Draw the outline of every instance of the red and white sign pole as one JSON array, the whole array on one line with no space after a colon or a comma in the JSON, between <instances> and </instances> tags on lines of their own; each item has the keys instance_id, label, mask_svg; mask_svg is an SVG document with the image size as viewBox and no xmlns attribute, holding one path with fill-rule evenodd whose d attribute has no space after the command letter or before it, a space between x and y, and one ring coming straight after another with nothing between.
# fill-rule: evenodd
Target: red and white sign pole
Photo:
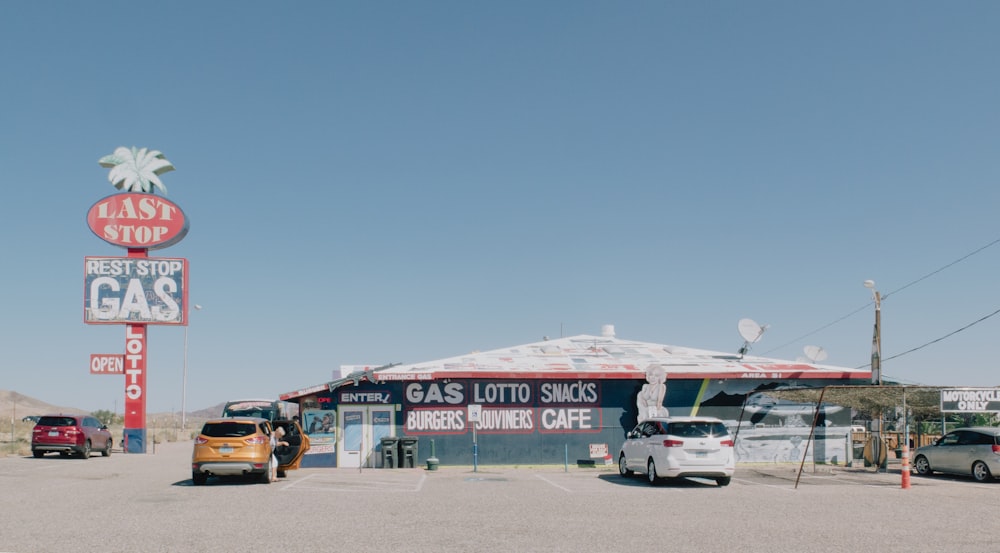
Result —
<instances>
[{"instance_id":1,"label":"red and white sign pole","mask_svg":"<svg viewBox=\"0 0 1000 553\"><path fill-rule=\"evenodd\" d=\"M151 192L156 188L165 194L166 190L159 178L160 174L173 170L173 166L156 150L118 147L112 155L101 157L99 164L110 169L109 182L124 193L111 195L98 201L88 210L87 223L92 232L104 241L128 249L126 258L85 258L84 323L89 324L125 324L125 353L120 357L125 381L124 451L128 453L146 453L147 437L146 419L147 393L147 333L149 324L187 325L187 263L185 259L149 258L148 251L174 245L187 235L188 220L178 205ZM115 355L91 355L91 374L114 374L104 369L115 365Z\"/></svg>"},{"instance_id":2,"label":"red and white sign pole","mask_svg":"<svg viewBox=\"0 0 1000 553\"><path fill-rule=\"evenodd\" d=\"M135 325L126 325L125 362L125 406L124 423L126 443L125 447L128 452L145 452L146 414L146 325L141 324Z\"/></svg>"},{"instance_id":3,"label":"red and white sign pole","mask_svg":"<svg viewBox=\"0 0 1000 553\"><path fill-rule=\"evenodd\" d=\"M146 453L146 426L147 324L127 324L125 336L125 395L124 438L123 449L129 453ZM144 258L148 256L147 249L129 249L128 258Z\"/></svg>"}]
</instances>

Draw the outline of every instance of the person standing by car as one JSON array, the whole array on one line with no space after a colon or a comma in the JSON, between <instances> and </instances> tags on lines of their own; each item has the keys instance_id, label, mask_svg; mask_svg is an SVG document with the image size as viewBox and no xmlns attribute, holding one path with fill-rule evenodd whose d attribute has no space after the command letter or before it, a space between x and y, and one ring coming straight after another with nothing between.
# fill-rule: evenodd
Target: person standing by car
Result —
<instances>
[{"instance_id":1,"label":"person standing by car","mask_svg":"<svg viewBox=\"0 0 1000 553\"><path fill-rule=\"evenodd\" d=\"M282 440L285 434L285 430L281 427L276 427L272 433L270 441L271 445L271 459L269 473L269 480L273 482L277 481L277 475L278 461L275 453L278 448L284 446L290 446L287 441Z\"/></svg>"}]
</instances>

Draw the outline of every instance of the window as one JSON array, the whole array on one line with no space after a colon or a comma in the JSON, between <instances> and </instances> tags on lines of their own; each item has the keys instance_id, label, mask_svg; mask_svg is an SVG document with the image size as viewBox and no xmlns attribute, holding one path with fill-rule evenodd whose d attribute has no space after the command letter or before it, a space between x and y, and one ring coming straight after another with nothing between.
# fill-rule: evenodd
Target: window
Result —
<instances>
[{"instance_id":1,"label":"window","mask_svg":"<svg viewBox=\"0 0 1000 553\"><path fill-rule=\"evenodd\" d=\"M969 432L970 436L969 437L970 440L969 443L977 445L993 445L995 440L994 436L980 433L978 432Z\"/></svg>"},{"instance_id":2,"label":"window","mask_svg":"<svg viewBox=\"0 0 1000 553\"><path fill-rule=\"evenodd\" d=\"M55 426L59 427L72 426L76 425L76 420L72 417L58 417L46 416L40 418L37 424L40 426Z\"/></svg>"},{"instance_id":3,"label":"window","mask_svg":"<svg viewBox=\"0 0 1000 553\"><path fill-rule=\"evenodd\" d=\"M669 434L681 437L693 437L697 438L704 437L722 437L728 435L728 431L723 423L710 421L691 421L689 422L675 422L670 424Z\"/></svg>"},{"instance_id":4,"label":"window","mask_svg":"<svg viewBox=\"0 0 1000 553\"><path fill-rule=\"evenodd\" d=\"M242 437L252 435L256 433L256 427L254 423L228 422L210 422L205 424L201 433L206 436L213 437Z\"/></svg>"},{"instance_id":5,"label":"window","mask_svg":"<svg viewBox=\"0 0 1000 553\"><path fill-rule=\"evenodd\" d=\"M959 442L959 432L952 432L942 437L938 445L944 446L957 445Z\"/></svg>"}]
</instances>

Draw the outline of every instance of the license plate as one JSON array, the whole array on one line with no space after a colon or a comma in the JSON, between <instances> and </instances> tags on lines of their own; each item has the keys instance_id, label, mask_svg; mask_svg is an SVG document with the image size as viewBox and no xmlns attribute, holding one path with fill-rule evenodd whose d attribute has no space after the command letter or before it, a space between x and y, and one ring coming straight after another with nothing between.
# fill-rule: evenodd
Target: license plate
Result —
<instances>
[{"instance_id":1,"label":"license plate","mask_svg":"<svg viewBox=\"0 0 1000 553\"><path fill-rule=\"evenodd\" d=\"M229 446L222 446L219 451L223 454L231 454L233 451L233 447Z\"/></svg>"},{"instance_id":2,"label":"license plate","mask_svg":"<svg viewBox=\"0 0 1000 553\"><path fill-rule=\"evenodd\" d=\"M707 451L695 451L695 457L698 458L703 458L707 457L708 453Z\"/></svg>"},{"instance_id":3,"label":"license plate","mask_svg":"<svg viewBox=\"0 0 1000 553\"><path fill-rule=\"evenodd\" d=\"M59 436L59 432L57 431L50 431L49 430L48 435L54 437Z\"/></svg>"}]
</instances>

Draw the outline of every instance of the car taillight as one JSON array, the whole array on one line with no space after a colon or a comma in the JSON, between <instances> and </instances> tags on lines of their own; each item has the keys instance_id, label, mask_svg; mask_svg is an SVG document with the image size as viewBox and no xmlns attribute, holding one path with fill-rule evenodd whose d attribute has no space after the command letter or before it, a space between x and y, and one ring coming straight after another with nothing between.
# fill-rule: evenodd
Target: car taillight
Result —
<instances>
[{"instance_id":1,"label":"car taillight","mask_svg":"<svg viewBox=\"0 0 1000 553\"><path fill-rule=\"evenodd\" d=\"M734 443L733 440L727 439L720 441L720 445L723 447L734 447Z\"/></svg>"},{"instance_id":2,"label":"car taillight","mask_svg":"<svg viewBox=\"0 0 1000 553\"><path fill-rule=\"evenodd\" d=\"M683 447L684 443L683 440L671 439L666 439L662 442L664 447Z\"/></svg>"},{"instance_id":3,"label":"car taillight","mask_svg":"<svg viewBox=\"0 0 1000 553\"><path fill-rule=\"evenodd\" d=\"M263 444L268 442L267 438L263 436L256 436L250 438L244 439L245 443L252 445L258 445Z\"/></svg>"},{"instance_id":4,"label":"car taillight","mask_svg":"<svg viewBox=\"0 0 1000 553\"><path fill-rule=\"evenodd\" d=\"M202 445L208 442L208 439L201 436L198 436L195 440L195 445Z\"/></svg>"},{"instance_id":5,"label":"car taillight","mask_svg":"<svg viewBox=\"0 0 1000 553\"><path fill-rule=\"evenodd\" d=\"M996 454L1000 455L1000 445L993 445L992 447L992 451L995 455Z\"/></svg>"}]
</instances>

